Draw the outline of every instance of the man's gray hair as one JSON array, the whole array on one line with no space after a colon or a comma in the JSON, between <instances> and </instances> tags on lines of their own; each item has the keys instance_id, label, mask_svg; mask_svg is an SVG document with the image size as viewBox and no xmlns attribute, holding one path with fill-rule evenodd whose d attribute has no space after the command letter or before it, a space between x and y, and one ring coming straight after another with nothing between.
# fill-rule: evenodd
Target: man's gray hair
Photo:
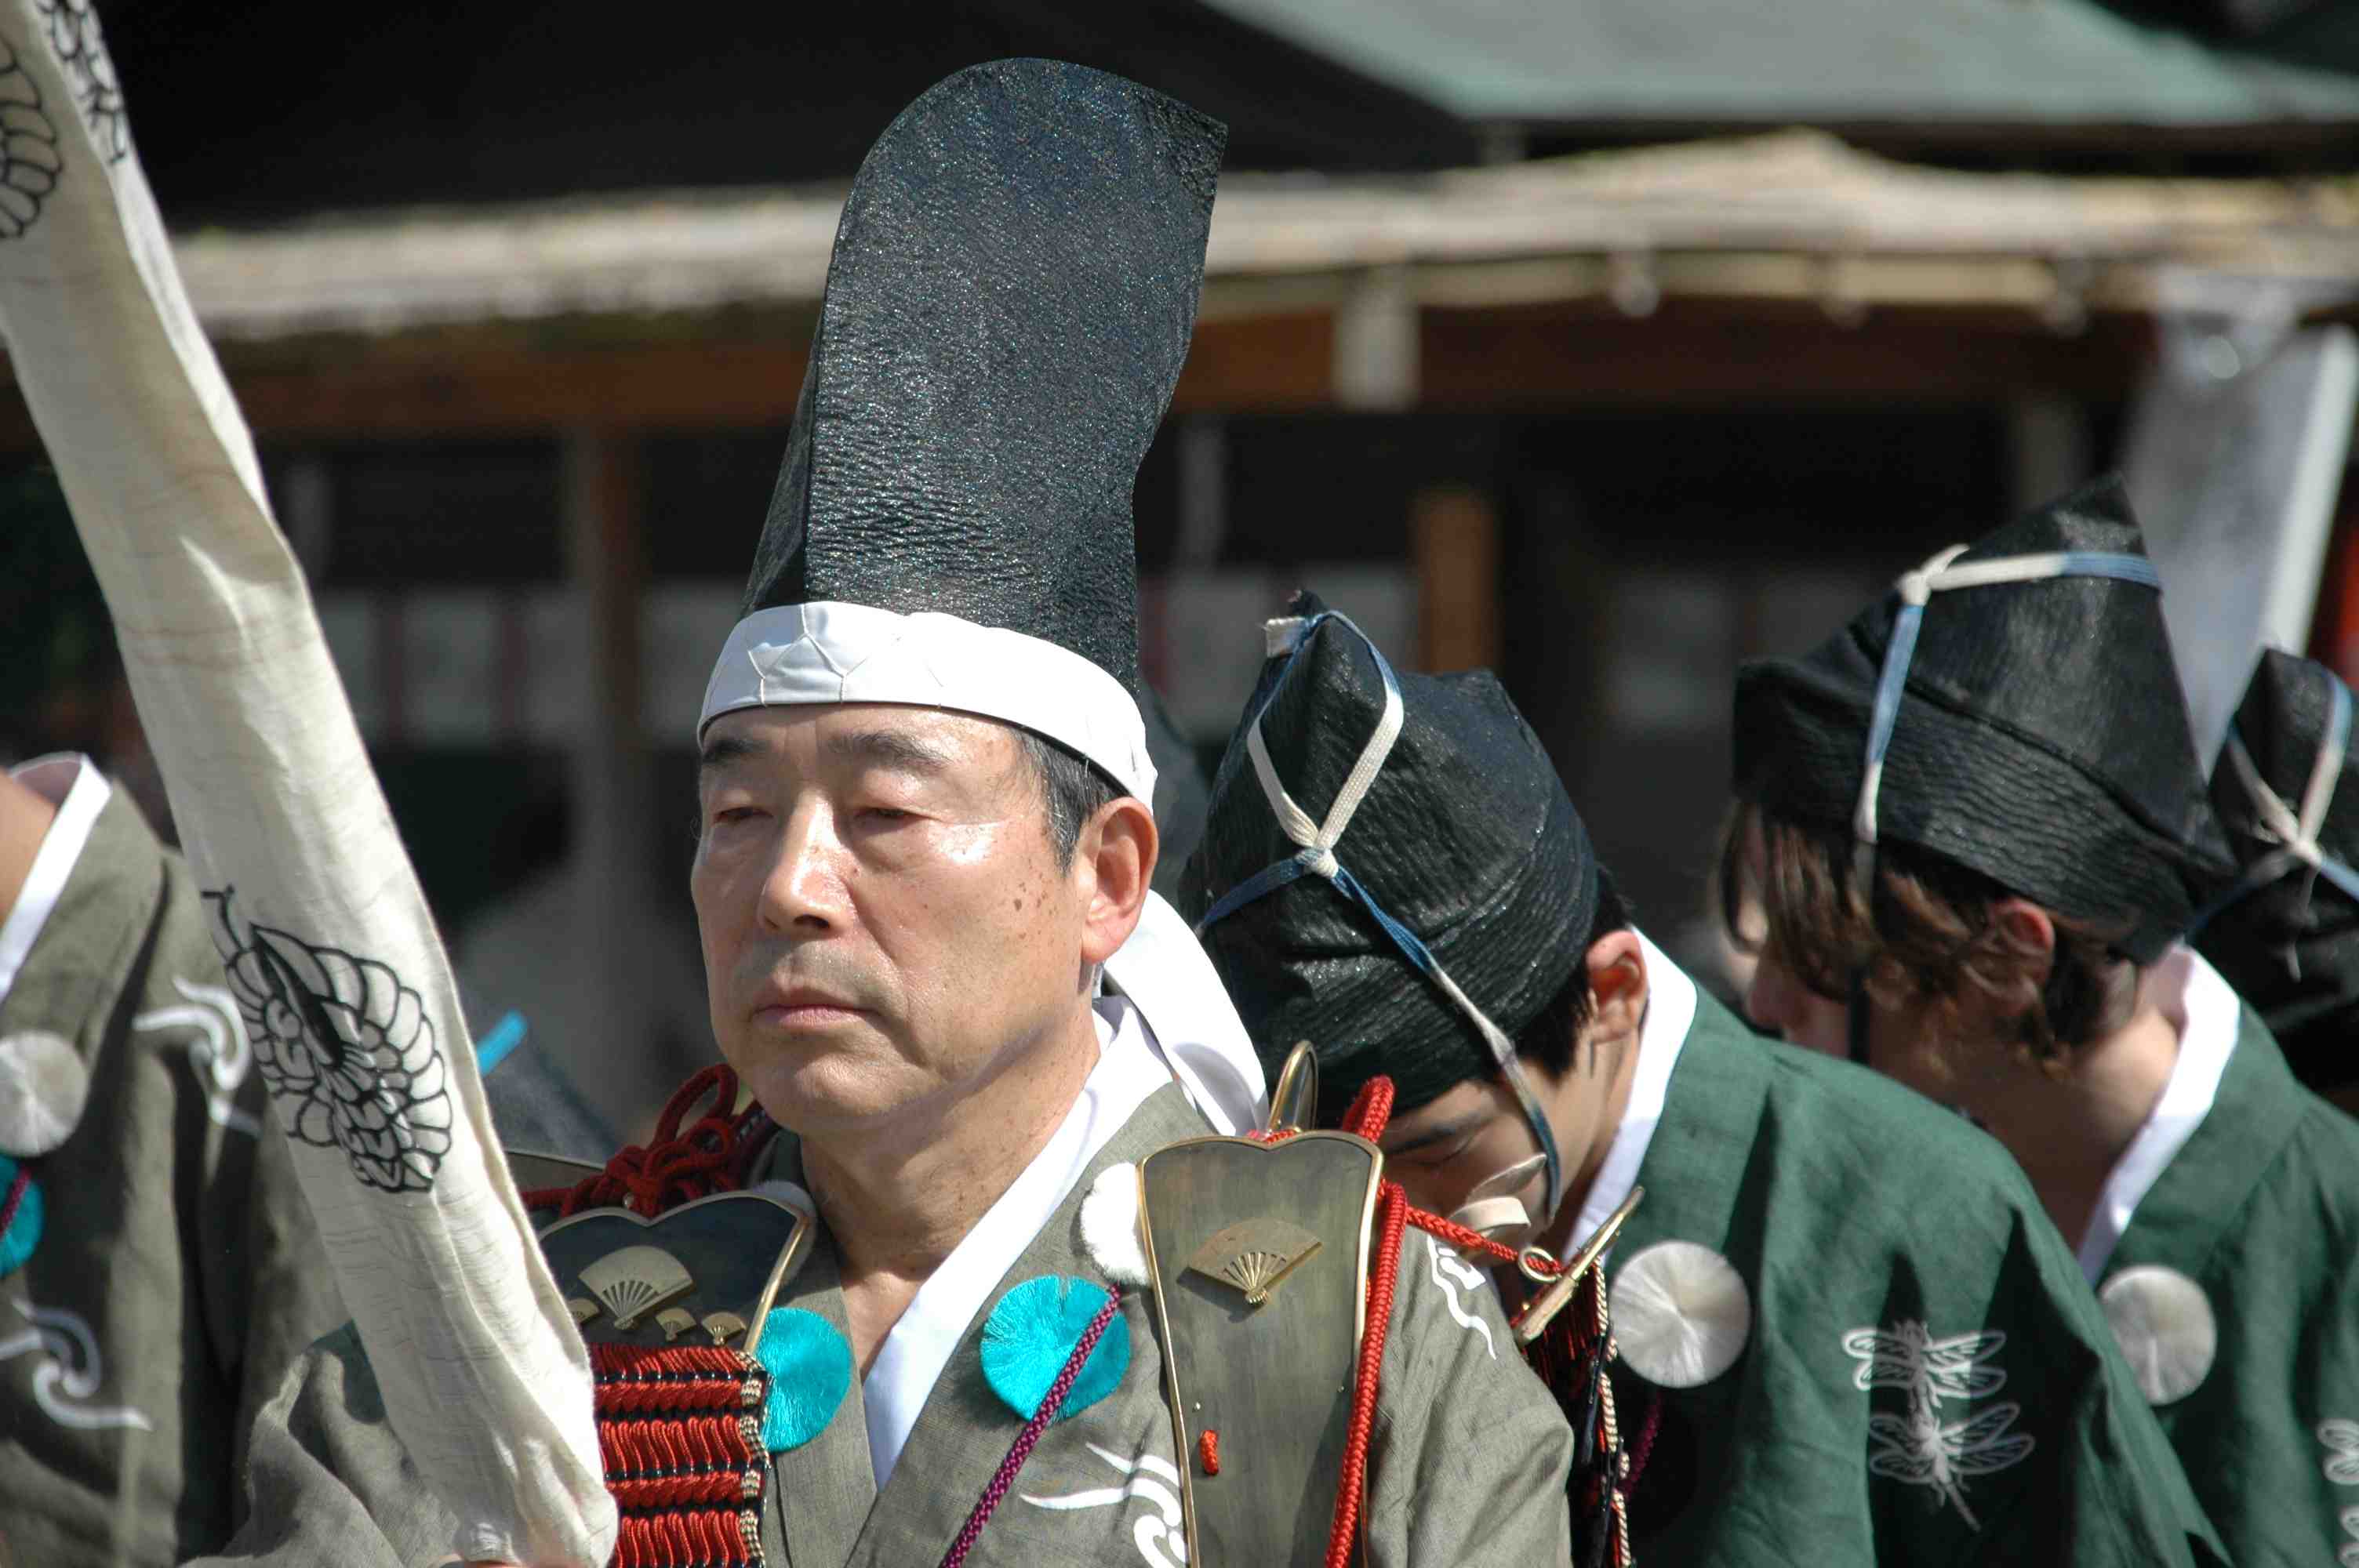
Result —
<instances>
[{"instance_id":1,"label":"man's gray hair","mask_svg":"<svg viewBox=\"0 0 2359 1568\"><path fill-rule=\"evenodd\" d=\"M1070 868L1077 847L1081 827L1096 812L1126 792L1076 752L1035 732L1020 730L1024 750L1041 792L1047 836L1061 869Z\"/></svg>"}]
</instances>

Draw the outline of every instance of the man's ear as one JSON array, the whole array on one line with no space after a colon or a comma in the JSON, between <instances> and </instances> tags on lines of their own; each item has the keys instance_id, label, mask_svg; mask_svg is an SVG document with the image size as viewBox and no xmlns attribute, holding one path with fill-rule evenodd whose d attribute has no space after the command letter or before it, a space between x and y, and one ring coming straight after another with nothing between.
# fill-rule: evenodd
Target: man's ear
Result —
<instances>
[{"instance_id":1,"label":"man's ear","mask_svg":"<svg viewBox=\"0 0 2359 1568\"><path fill-rule=\"evenodd\" d=\"M1085 912L1082 958L1091 965L1102 964L1123 946L1137 924L1149 892L1159 847L1158 833L1150 810L1136 797L1121 796L1103 806L1082 826L1075 848L1076 871L1084 878Z\"/></svg>"},{"instance_id":2,"label":"man's ear","mask_svg":"<svg viewBox=\"0 0 2359 1568\"><path fill-rule=\"evenodd\" d=\"M2006 946L2017 957L2025 960L2031 998L2035 1000L2051 974L2056 946L2056 935L2052 916L2038 905L2023 898L2011 896L1998 900L1990 906L1991 916Z\"/></svg>"},{"instance_id":3,"label":"man's ear","mask_svg":"<svg viewBox=\"0 0 2359 1568\"><path fill-rule=\"evenodd\" d=\"M1586 968L1593 1003L1589 1034L1596 1040L1614 1039L1637 1031L1643 1019L1648 993L1648 979L1639 941L1635 931L1625 928L1602 935L1587 949Z\"/></svg>"}]
</instances>

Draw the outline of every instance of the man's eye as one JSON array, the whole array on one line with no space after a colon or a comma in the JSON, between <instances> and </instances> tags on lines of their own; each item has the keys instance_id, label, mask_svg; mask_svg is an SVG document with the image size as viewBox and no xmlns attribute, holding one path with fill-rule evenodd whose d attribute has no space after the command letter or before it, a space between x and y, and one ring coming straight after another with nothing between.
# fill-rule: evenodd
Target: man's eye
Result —
<instances>
[{"instance_id":1,"label":"man's eye","mask_svg":"<svg viewBox=\"0 0 2359 1568\"><path fill-rule=\"evenodd\" d=\"M756 819L765 815L760 807L749 806L737 806L720 808L713 813L713 820L716 825L732 825Z\"/></svg>"},{"instance_id":2,"label":"man's eye","mask_svg":"<svg viewBox=\"0 0 2359 1568\"><path fill-rule=\"evenodd\" d=\"M880 825L886 825L915 820L917 814L904 809L879 806L860 807L858 815L862 820Z\"/></svg>"},{"instance_id":3,"label":"man's eye","mask_svg":"<svg viewBox=\"0 0 2359 1568\"><path fill-rule=\"evenodd\" d=\"M1423 1169L1438 1170L1446 1166L1466 1152L1474 1140L1470 1136L1447 1144L1419 1151L1410 1156L1408 1162Z\"/></svg>"}]
</instances>

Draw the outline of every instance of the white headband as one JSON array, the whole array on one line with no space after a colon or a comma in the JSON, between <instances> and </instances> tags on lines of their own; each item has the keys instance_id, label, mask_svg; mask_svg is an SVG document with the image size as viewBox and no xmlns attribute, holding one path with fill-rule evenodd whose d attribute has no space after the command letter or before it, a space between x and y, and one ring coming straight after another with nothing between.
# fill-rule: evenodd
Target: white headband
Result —
<instances>
[{"instance_id":1,"label":"white headband","mask_svg":"<svg viewBox=\"0 0 2359 1568\"><path fill-rule=\"evenodd\" d=\"M723 713L748 708L866 702L930 707L1000 719L1055 741L1103 770L1129 795L1151 804L1156 773L1147 752L1144 720L1134 696L1115 676L1090 659L1047 640L939 612L908 614L842 601L817 601L761 610L739 622L726 639L702 700L698 734Z\"/></svg>"}]
</instances>

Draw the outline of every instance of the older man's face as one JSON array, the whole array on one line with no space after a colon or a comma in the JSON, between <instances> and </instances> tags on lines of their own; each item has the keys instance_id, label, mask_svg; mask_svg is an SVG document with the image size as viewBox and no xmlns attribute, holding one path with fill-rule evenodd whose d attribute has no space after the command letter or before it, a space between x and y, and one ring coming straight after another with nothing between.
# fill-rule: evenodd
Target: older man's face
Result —
<instances>
[{"instance_id":1,"label":"older man's face","mask_svg":"<svg viewBox=\"0 0 2359 1568\"><path fill-rule=\"evenodd\" d=\"M1081 957L1085 897L1048 841L1039 784L1015 730L998 722L923 708L858 704L743 710L719 718L707 731L700 786L701 833L691 880L707 972L712 1020L722 1052L773 1116L806 1137L942 1114L971 1087L996 1073L1023 1070L1029 1050L1068 1028L1087 1002L1088 968Z\"/></svg>"}]
</instances>

